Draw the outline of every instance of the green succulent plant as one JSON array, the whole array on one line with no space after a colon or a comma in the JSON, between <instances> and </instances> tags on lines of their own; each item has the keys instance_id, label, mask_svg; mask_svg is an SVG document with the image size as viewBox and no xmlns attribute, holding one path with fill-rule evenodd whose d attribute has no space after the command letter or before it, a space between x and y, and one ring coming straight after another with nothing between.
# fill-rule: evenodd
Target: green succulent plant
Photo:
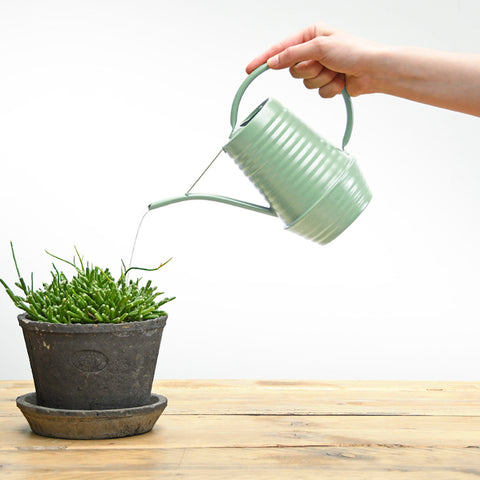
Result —
<instances>
[{"instance_id":1,"label":"green succulent plant","mask_svg":"<svg viewBox=\"0 0 480 480\"><path fill-rule=\"evenodd\" d=\"M50 256L73 267L76 273L70 280L53 264L52 278L50 283L43 283L42 288L34 289L32 272L31 277L31 286L27 285L20 273L13 246L11 241L11 250L18 278L15 284L24 294L16 295L2 278L0 282L15 305L27 313L30 319L43 322L62 323L119 323L154 319L166 314L160 307L176 297L159 299L163 292L157 292L157 287L153 286L150 280L144 285L140 285L141 279L128 280L128 273L132 270L155 271L164 266L168 261L153 269L134 267L126 268L123 262L120 276L117 281L108 269L102 269L84 261L76 248L74 258L72 262L46 252Z\"/></svg>"}]
</instances>

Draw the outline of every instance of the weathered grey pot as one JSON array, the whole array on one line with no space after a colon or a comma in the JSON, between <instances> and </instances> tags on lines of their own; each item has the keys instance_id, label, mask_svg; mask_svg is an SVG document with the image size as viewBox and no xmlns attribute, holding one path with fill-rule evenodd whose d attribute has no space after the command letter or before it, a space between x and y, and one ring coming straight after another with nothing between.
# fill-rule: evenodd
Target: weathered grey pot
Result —
<instances>
[{"instance_id":1,"label":"weathered grey pot","mask_svg":"<svg viewBox=\"0 0 480 480\"><path fill-rule=\"evenodd\" d=\"M36 405L56 409L85 410L122 409L145 405L150 402L152 385L161 339L167 316L152 320L115 324L60 324L34 321L29 319L25 313L18 316L19 323L23 330L36 390Z\"/></svg>"}]
</instances>

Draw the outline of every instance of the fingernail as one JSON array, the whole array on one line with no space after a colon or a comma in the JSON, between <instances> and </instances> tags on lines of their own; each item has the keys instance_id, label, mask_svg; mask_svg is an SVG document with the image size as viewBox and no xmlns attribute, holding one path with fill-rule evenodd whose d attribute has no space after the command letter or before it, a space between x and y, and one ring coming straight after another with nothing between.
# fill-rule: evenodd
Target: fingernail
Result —
<instances>
[{"instance_id":1,"label":"fingernail","mask_svg":"<svg viewBox=\"0 0 480 480\"><path fill-rule=\"evenodd\" d=\"M275 56L268 59L267 64L270 68L274 68L280 64L278 55L275 55Z\"/></svg>"}]
</instances>

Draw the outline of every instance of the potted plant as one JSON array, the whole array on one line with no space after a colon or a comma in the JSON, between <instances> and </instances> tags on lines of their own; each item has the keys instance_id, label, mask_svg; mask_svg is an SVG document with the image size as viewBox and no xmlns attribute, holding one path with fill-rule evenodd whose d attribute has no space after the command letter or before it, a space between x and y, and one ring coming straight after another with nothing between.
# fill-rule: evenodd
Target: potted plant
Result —
<instances>
[{"instance_id":1,"label":"potted plant","mask_svg":"<svg viewBox=\"0 0 480 480\"><path fill-rule=\"evenodd\" d=\"M150 430L166 406L167 399L159 395L152 395L151 391L160 343L168 315L160 308L174 298L159 298L163 295L150 281L141 286L141 279L127 280L130 270L154 271L165 265L168 261L153 269L132 267L127 269L123 263L119 278L115 279L108 268L104 269L84 261L77 249L72 262L48 253L52 257L73 269L74 274L70 280L54 263L50 281L35 290L32 273L29 286L20 273L12 243L12 255L18 277L16 284L21 293L17 294L0 278L1 282L14 304L24 312L17 317L23 332L35 385L35 392L17 398L17 404L26 417L33 431L42 435L66 438L110 438L143 433Z\"/></svg>"}]
</instances>

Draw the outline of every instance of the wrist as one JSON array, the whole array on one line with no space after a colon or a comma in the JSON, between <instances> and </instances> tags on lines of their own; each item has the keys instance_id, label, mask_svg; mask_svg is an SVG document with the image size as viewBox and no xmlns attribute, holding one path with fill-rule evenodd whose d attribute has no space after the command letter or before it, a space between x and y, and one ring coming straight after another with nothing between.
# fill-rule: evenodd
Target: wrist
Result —
<instances>
[{"instance_id":1,"label":"wrist","mask_svg":"<svg viewBox=\"0 0 480 480\"><path fill-rule=\"evenodd\" d=\"M398 75L394 64L397 53L396 48L384 45L376 45L365 52L362 59L361 66L357 79L358 95L362 94L381 93L388 93L389 87L392 79Z\"/></svg>"}]
</instances>

